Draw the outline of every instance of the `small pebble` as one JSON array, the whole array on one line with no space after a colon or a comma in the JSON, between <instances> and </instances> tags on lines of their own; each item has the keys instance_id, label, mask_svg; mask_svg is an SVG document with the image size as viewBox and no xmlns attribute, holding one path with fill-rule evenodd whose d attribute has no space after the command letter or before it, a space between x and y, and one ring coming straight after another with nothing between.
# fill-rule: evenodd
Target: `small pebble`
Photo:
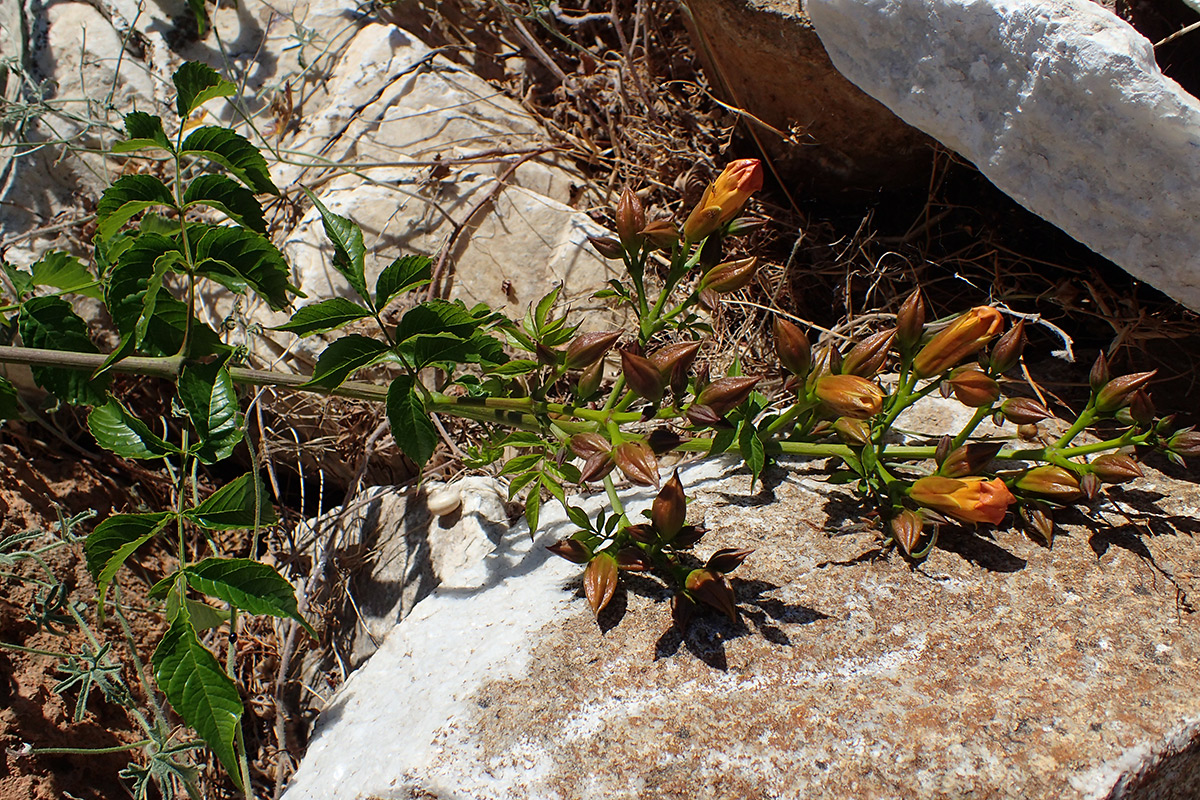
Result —
<instances>
[{"instance_id":1,"label":"small pebble","mask_svg":"<svg viewBox=\"0 0 1200 800\"><path fill-rule=\"evenodd\" d=\"M432 514L439 517L451 514L459 508L462 502L461 493L457 488L448 486L437 489L429 494L427 500L427 506Z\"/></svg>"}]
</instances>

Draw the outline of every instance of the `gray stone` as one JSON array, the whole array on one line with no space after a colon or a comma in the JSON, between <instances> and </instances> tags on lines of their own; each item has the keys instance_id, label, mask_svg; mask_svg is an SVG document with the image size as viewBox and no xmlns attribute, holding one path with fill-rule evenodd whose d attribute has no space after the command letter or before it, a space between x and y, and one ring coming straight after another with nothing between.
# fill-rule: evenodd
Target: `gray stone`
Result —
<instances>
[{"instance_id":1,"label":"gray stone","mask_svg":"<svg viewBox=\"0 0 1200 800\"><path fill-rule=\"evenodd\" d=\"M1194 536L1200 501L1196 488L1159 476L1126 487L1086 525L1069 524L1049 550L1013 530L979 533L947 528L929 559L915 569L895 555L879 560L877 535L846 524L860 511L855 500L811 476L804 462L771 472L758 491L726 460L685 468L691 515L713 529L697 547L701 558L720 546L754 547L756 553L733 575L742 615L737 624L706 614L683 637L671 627L665 592L636 579L597 626L580 595L578 567L548 556L542 547L572 529L547 506L545 531L533 543L519 526L482 563L463 571L424 600L334 697L286 794L289 800L371 797L512 798L944 797L1191 798L1200 790L1200 701L1193 690L1200 675L1200 640L1187 599L1200 568ZM649 504L649 491L626 492L632 514ZM584 504L593 513L604 498L591 497Z\"/></svg>"},{"instance_id":2,"label":"gray stone","mask_svg":"<svg viewBox=\"0 0 1200 800\"><path fill-rule=\"evenodd\" d=\"M807 15L796 0L694 0L687 4L693 43L714 88L725 101L755 117L746 121L771 157L774 165L800 192L840 193L850 189L876 191L881 187L900 187L927 180L934 143L924 134L900 120L894 113L850 82L833 66Z\"/></svg>"},{"instance_id":3,"label":"gray stone","mask_svg":"<svg viewBox=\"0 0 1200 800\"><path fill-rule=\"evenodd\" d=\"M842 73L905 120L971 160L1002 191L1124 269L1193 309L1200 309L1200 245L1193 210L1200 202L1200 102L1159 72L1151 44L1120 18L1089 0L808 0L806 8L833 62Z\"/></svg>"}]
</instances>

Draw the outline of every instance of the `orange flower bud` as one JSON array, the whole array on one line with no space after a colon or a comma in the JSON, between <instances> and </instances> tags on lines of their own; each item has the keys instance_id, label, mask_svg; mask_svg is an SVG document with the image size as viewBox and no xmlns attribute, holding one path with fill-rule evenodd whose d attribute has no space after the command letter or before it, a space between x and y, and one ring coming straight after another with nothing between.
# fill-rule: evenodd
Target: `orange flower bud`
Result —
<instances>
[{"instance_id":1,"label":"orange flower bud","mask_svg":"<svg viewBox=\"0 0 1200 800\"><path fill-rule=\"evenodd\" d=\"M946 382L957 400L968 407L977 408L990 405L998 399L1000 391L998 383L993 379L981 371L972 366L965 366L954 369Z\"/></svg>"},{"instance_id":2,"label":"orange flower bud","mask_svg":"<svg viewBox=\"0 0 1200 800\"><path fill-rule=\"evenodd\" d=\"M838 416L856 419L867 419L879 413L882 408L883 392L878 386L864 378L854 375L825 375L818 379L815 385L815 395L829 409Z\"/></svg>"},{"instance_id":3,"label":"orange flower bud","mask_svg":"<svg viewBox=\"0 0 1200 800\"><path fill-rule=\"evenodd\" d=\"M1019 477L1013 486L1022 491L1060 502L1072 502L1084 497L1077 475L1069 470L1055 465L1043 465L1029 470Z\"/></svg>"},{"instance_id":4,"label":"orange flower bud","mask_svg":"<svg viewBox=\"0 0 1200 800\"><path fill-rule=\"evenodd\" d=\"M980 477L968 477L956 479L939 476L930 476L916 480L909 492L910 499L920 505L964 522L999 524L1003 520L1008 506L1016 500L1000 478L986 480Z\"/></svg>"},{"instance_id":5,"label":"orange flower bud","mask_svg":"<svg viewBox=\"0 0 1200 800\"><path fill-rule=\"evenodd\" d=\"M869 378L878 373L882 368L886 360L889 348L896 335L896 329L890 329L873 334L859 343L846 354L841 365L841 373L846 374L851 374Z\"/></svg>"},{"instance_id":6,"label":"orange flower bud","mask_svg":"<svg viewBox=\"0 0 1200 800\"><path fill-rule=\"evenodd\" d=\"M1003 327L1003 317L995 308L984 306L974 308L959 317L927 343L915 357L913 367L918 377L927 378L945 371L982 349Z\"/></svg>"},{"instance_id":7,"label":"orange flower bud","mask_svg":"<svg viewBox=\"0 0 1200 800\"><path fill-rule=\"evenodd\" d=\"M617 231L622 245L627 251L635 251L642 246L645 237L640 233L646 225L645 211L639 197L626 185L618 202L615 215Z\"/></svg>"},{"instance_id":8,"label":"orange flower bud","mask_svg":"<svg viewBox=\"0 0 1200 800\"><path fill-rule=\"evenodd\" d=\"M871 428L864 420L845 417L839 417L833 424L833 428L841 440L847 444L859 447L869 444L871 440Z\"/></svg>"},{"instance_id":9,"label":"orange flower bud","mask_svg":"<svg viewBox=\"0 0 1200 800\"><path fill-rule=\"evenodd\" d=\"M730 163L705 191L700 201L689 216L684 226L684 236L688 242L698 241L710 235L722 225L732 220L739 212L751 195L763 187L763 171L759 159L742 159Z\"/></svg>"},{"instance_id":10,"label":"orange flower bud","mask_svg":"<svg viewBox=\"0 0 1200 800\"><path fill-rule=\"evenodd\" d=\"M789 372L802 377L806 375L811 365L811 346L808 338L799 327L777 315L773 322L773 328L775 351L782 364Z\"/></svg>"},{"instance_id":11,"label":"orange flower bud","mask_svg":"<svg viewBox=\"0 0 1200 800\"><path fill-rule=\"evenodd\" d=\"M579 335L566 350L565 365L568 369L583 369L593 364L604 356L619 339L622 334L619 330L610 332L592 332Z\"/></svg>"},{"instance_id":12,"label":"orange flower bud","mask_svg":"<svg viewBox=\"0 0 1200 800\"><path fill-rule=\"evenodd\" d=\"M710 290L719 294L731 293L747 286L753 278L757 268L758 257L749 257L719 264L703 276L699 285L700 290Z\"/></svg>"},{"instance_id":13,"label":"orange flower bud","mask_svg":"<svg viewBox=\"0 0 1200 800\"><path fill-rule=\"evenodd\" d=\"M686 515L686 501L682 484L679 479L677 469L672 476L664 485L652 503L651 518L655 528L665 541L670 541L677 534L684 524Z\"/></svg>"}]
</instances>

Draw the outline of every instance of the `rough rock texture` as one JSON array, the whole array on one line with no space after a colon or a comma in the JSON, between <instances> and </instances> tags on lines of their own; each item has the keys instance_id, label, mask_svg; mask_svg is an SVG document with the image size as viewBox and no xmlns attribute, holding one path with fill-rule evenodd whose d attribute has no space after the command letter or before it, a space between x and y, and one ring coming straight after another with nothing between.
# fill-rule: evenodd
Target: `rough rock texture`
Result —
<instances>
[{"instance_id":1,"label":"rough rock texture","mask_svg":"<svg viewBox=\"0 0 1200 800\"><path fill-rule=\"evenodd\" d=\"M749 122L782 174L795 182L798 191L840 192L850 189L877 190L881 187L900 187L927 179L933 142L847 80L835 69L798 0L693 0L686 5L691 13L691 35L710 80L722 99L775 129ZM790 140L777 132L792 133Z\"/></svg>"},{"instance_id":2,"label":"rough rock texture","mask_svg":"<svg viewBox=\"0 0 1200 800\"><path fill-rule=\"evenodd\" d=\"M1200 102L1159 72L1151 44L1124 21L1089 0L808 0L806 8L834 64L851 80L904 119L973 161L989 179L1014 199L1139 278L1193 309L1200 309L1200 244L1192 210L1200 203Z\"/></svg>"},{"instance_id":3,"label":"rough rock texture","mask_svg":"<svg viewBox=\"0 0 1200 800\"><path fill-rule=\"evenodd\" d=\"M547 555L542 546L570 529L554 517L535 545L516 528L484 562L455 576L419 605L334 697L286 794L290 798L731 798L828 797L865 798L1192 798L1200 791L1200 702L1194 690L1200 671L1200 638L1189 603L1200 561L1195 541L1200 492L1162 477L1127 487L1085 526L1077 515L1048 550L1015 531L982 534L947 528L931 557L916 569L894 555L878 561L878 538L852 524L858 504L814 478L803 463L771 471L757 492L725 462L710 462L683 472L693 501L688 514L712 527L697 555L731 544L757 548L733 581L742 612L736 625L710 615L699 618L685 637L670 627L664 593L650 581L633 579L596 626L580 595L578 568ZM630 493L632 514L648 503L649 492Z\"/></svg>"}]
</instances>

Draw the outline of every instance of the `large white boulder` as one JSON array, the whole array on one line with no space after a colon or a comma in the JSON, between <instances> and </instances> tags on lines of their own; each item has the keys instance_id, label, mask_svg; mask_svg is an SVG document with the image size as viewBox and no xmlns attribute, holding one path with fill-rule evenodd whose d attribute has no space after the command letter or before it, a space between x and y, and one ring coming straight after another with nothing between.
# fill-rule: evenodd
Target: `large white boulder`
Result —
<instances>
[{"instance_id":1,"label":"large white boulder","mask_svg":"<svg viewBox=\"0 0 1200 800\"><path fill-rule=\"evenodd\" d=\"M705 613L684 636L671 626L666 589L635 575L596 624L579 592L579 567L549 555L543 546L573 530L550 505L536 541L521 527L513 528L484 560L444 578L330 700L285 796L288 800L434 797L452 800L627 798L1063 798L1073 800L1185 800L1200 791L1199 631L1187 609L1200 556L1191 534L1200 503L1194 486L1162 479L1129 486L1088 526L1068 525L1049 550L1013 530L986 534L947 528L929 559L915 569L896 555L879 560L877 535L848 524L863 510L848 494L805 476L803 469L771 470L756 491L730 461L712 461L683 470L691 518L712 528L696 549L701 560L719 547L753 547L756 551L731 577L742 613L738 623ZM631 516L649 505L650 491L625 494ZM583 502L590 514L605 501L601 495Z\"/></svg>"},{"instance_id":2,"label":"large white boulder","mask_svg":"<svg viewBox=\"0 0 1200 800\"><path fill-rule=\"evenodd\" d=\"M1200 309L1200 231L1194 210L1200 206L1200 103L1158 69L1151 44L1129 25L1091 0L807 0L807 11L836 68L906 121L971 160L999 189L1105 257L1192 309Z\"/></svg>"}]
</instances>

